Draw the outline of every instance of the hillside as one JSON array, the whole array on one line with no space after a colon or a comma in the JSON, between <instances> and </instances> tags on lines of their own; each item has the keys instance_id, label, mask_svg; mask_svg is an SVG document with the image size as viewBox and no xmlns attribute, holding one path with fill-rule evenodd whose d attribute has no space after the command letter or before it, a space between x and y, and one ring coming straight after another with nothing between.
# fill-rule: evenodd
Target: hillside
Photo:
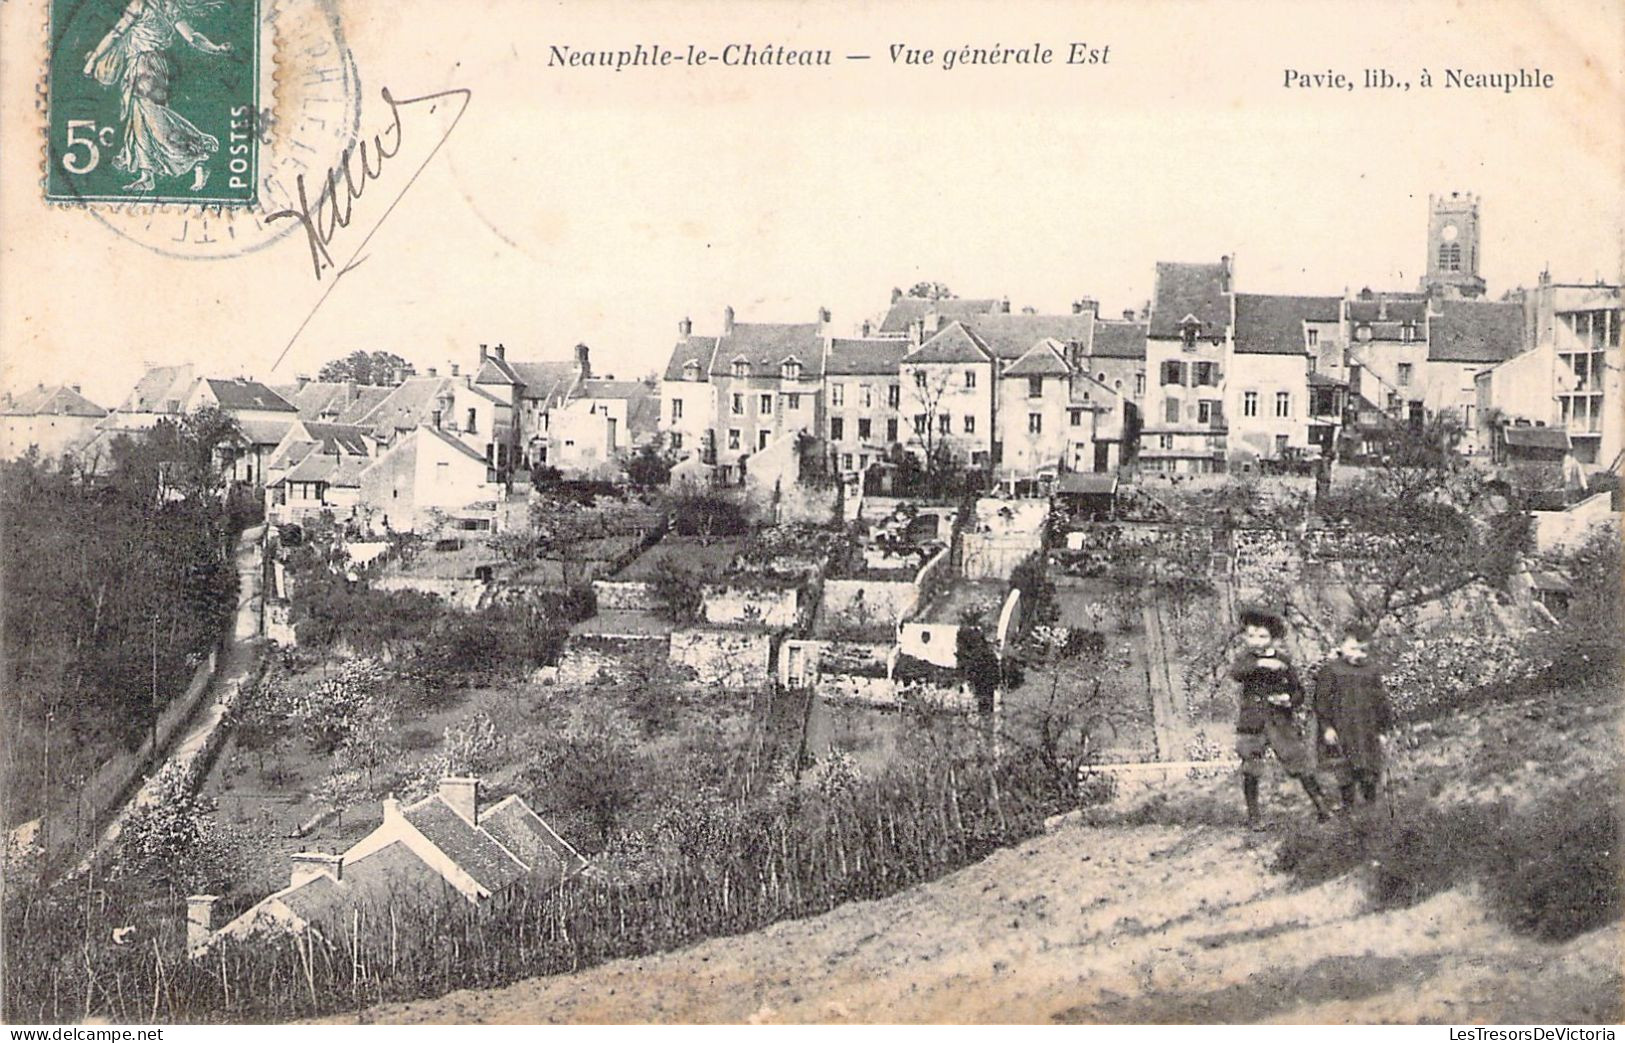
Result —
<instances>
[{"instance_id":1,"label":"hillside","mask_svg":"<svg viewBox=\"0 0 1625 1043\"><path fill-rule=\"evenodd\" d=\"M1306 809L1283 785L1274 794L1271 832L1244 833L1230 779L1181 783L1163 795L1125 799L1087 824L1074 815L1047 834L928 885L876 902L851 903L825 915L650 958L620 961L578 973L368 1010L368 1022L1251 1022L1591 1022L1620 1020L1624 954L1618 920L1555 943L1509 928L1507 894L1535 894L1560 918L1585 885L1569 864L1546 865L1548 850L1573 850L1561 829L1586 811L1571 798L1578 784L1604 796L1591 818L1607 824L1603 862L1618 858L1607 798L1615 794L1620 758L1618 697L1610 686L1593 685L1477 710L1417 730L1416 745L1397 761L1397 823L1386 805L1367 809L1367 829L1413 837L1412 850L1396 844L1390 867L1365 864L1314 884L1275 869L1282 843L1327 848L1350 831L1300 825ZM1484 871L1416 886L1414 904L1376 903L1368 883L1380 871L1390 883L1417 868L1446 877L1453 861L1469 862L1471 844L1495 848ZM1425 816L1442 814L1442 821L1486 822L1458 841Z\"/></svg>"}]
</instances>

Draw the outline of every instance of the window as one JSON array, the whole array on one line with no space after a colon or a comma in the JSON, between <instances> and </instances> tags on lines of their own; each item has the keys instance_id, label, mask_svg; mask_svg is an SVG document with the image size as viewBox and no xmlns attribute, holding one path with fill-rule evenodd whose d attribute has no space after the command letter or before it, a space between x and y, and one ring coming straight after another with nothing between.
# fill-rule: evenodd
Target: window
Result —
<instances>
[{"instance_id":1,"label":"window","mask_svg":"<svg viewBox=\"0 0 1625 1043\"><path fill-rule=\"evenodd\" d=\"M1242 404L1242 413L1244 417L1256 417L1258 414L1258 393L1255 391L1247 391L1243 393Z\"/></svg>"},{"instance_id":2,"label":"window","mask_svg":"<svg viewBox=\"0 0 1625 1043\"><path fill-rule=\"evenodd\" d=\"M832 417L830 421L830 439L837 442L844 440L844 418L838 417Z\"/></svg>"},{"instance_id":3,"label":"window","mask_svg":"<svg viewBox=\"0 0 1625 1043\"><path fill-rule=\"evenodd\" d=\"M1288 435L1275 435L1275 452L1277 456L1283 455L1288 445Z\"/></svg>"},{"instance_id":4,"label":"window","mask_svg":"<svg viewBox=\"0 0 1625 1043\"><path fill-rule=\"evenodd\" d=\"M1212 422L1214 402L1205 400L1198 403L1198 422L1206 424Z\"/></svg>"},{"instance_id":5,"label":"window","mask_svg":"<svg viewBox=\"0 0 1625 1043\"><path fill-rule=\"evenodd\" d=\"M673 422L680 421L683 417L683 400L679 399L673 399L671 405L671 418Z\"/></svg>"},{"instance_id":6,"label":"window","mask_svg":"<svg viewBox=\"0 0 1625 1043\"><path fill-rule=\"evenodd\" d=\"M830 393L831 405L838 407L844 405L844 384L839 382L833 382L830 387Z\"/></svg>"},{"instance_id":7,"label":"window","mask_svg":"<svg viewBox=\"0 0 1625 1043\"><path fill-rule=\"evenodd\" d=\"M1416 338L1416 333L1415 324L1411 322L1404 322L1401 328L1401 341L1405 343L1412 343Z\"/></svg>"},{"instance_id":8,"label":"window","mask_svg":"<svg viewBox=\"0 0 1625 1043\"><path fill-rule=\"evenodd\" d=\"M1030 398L1041 398L1043 395L1043 377L1029 377L1027 396Z\"/></svg>"},{"instance_id":9,"label":"window","mask_svg":"<svg viewBox=\"0 0 1625 1043\"><path fill-rule=\"evenodd\" d=\"M672 449L677 450L683 448L683 436L681 432L672 432L670 435L670 445Z\"/></svg>"},{"instance_id":10,"label":"window","mask_svg":"<svg viewBox=\"0 0 1625 1043\"><path fill-rule=\"evenodd\" d=\"M1038 413L1029 413L1028 418L1028 432L1034 434L1042 433L1042 414Z\"/></svg>"},{"instance_id":11,"label":"window","mask_svg":"<svg viewBox=\"0 0 1625 1043\"><path fill-rule=\"evenodd\" d=\"M731 450L739 450L741 443L741 433L739 429L730 429L728 433L728 448Z\"/></svg>"},{"instance_id":12,"label":"window","mask_svg":"<svg viewBox=\"0 0 1625 1043\"><path fill-rule=\"evenodd\" d=\"M1317 347L1319 342L1319 329L1310 328L1306 332L1307 345L1311 348Z\"/></svg>"},{"instance_id":13,"label":"window","mask_svg":"<svg viewBox=\"0 0 1625 1043\"><path fill-rule=\"evenodd\" d=\"M1159 448L1166 450L1172 450L1174 447L1174 436L1171 434L1163 434L1159 436Z\"/></svg>"},{"instance_id":14,"label":"window","mask_svg":"<svg viewBox=\"0 0 1625 1043\"><path fill-rule=\"evenodd\" d=\"M1172 398L1165 399L1165 421L1171 424L1179 422L1181 415L1181 404L1178 399Z\"/></svg>"},{"instance_id":15,"label":"window","mask_svg":"<svg viewBox=\"0 0 1625 1043\"><path fill-rule=\"evenodd\" d=\"M927 429L927 415L922 413L914 415L914 428L916 435L923 437L926 433Z\"/></svg>"},{"instance_id":16,"label":"window","mask_svg":"<svg viewBox=\"0 0 1625 1043\"><path fill-rule=\"evenodd\" d=\"M858 438L862 440L867 440L871 438L872 432L872 421L868 418L860 418L858 421Z\"/></svg>"},{"instance_id":17,"label":"window","mask_svg":"<svg viewBox=\"0 0 1625 1043\"><path fill-rule=\"evenodd\" d=\"M1162 365L1161 384L1165 386L1170 385L1182 385L1184 381L1184 364L1177 360L1165 360Z\"/></svg>"},{"instance_id":18,"label":"window","mask_svg":"<svg viewBox=\"0 0 1625 1043\"><path fill-rule=\"evenodd\" d=\"M466 420L465 431L468 433L475 433L477 429L477 413L476 409L471 407L466 412Z\"/></svg>"},{"instance_id":19,"label":"window","mask_svg":"<svg viewBox=\"0 0 1625 1043\"><path fill-rule=\"evenodd\" d=\"M744 411L743 400L744 396L740 393L733 393L731 397L731 413L734 415L743 415Z\"/></svg>"},{"instance_id":20,"label":"window","mask_svg":"<svg viewBox=\"0 0 1625 1043\"><path fill-rule=\"evenodd\" d=\"M763 394L759 396L759 413L765 415L770 415L773 411L773 394Z\"/></svg>"},{"instance_id":21,"label":"window","mask_svg":"<svg viewBox=\"0 0 1625 1043\"><path fill-rule=\"evenodd\" d=\"M789 410L799 410L801 407L801 393L788 393L786 396L786 408Z\"/></svg>"},{"instance_id":22,"label":"window","mask_svg":"<svg viewBox=\"0 0 1625 1043\"><path fill-rule=\"evenodd\" d=\"M965 415L963 418L963 432L966 434L975 434L975 419L974 415Z\"/></svg>"},{"instance_id":23,"label":"window","mask_svg":"<svg viewBox=\"0 0 1625 1043\"><path fill-rule=\"evenodd\" d=\"M1409 386L1412 379L1412 374L1413 364L1409 363L1399 363L1397 369L1397 383L1401 386Z\"/></svg>"},{"instance_id":24,"label":"window","mask_svg":"<svg viewBox=\"0 0 1625 1043\"><path fill-rule=\"evenodd\" d=\"M939 426L939 430L941 434L946 435L951 433L951 417L945 413L938 416Z\"/></svg>"},{"instance_id":25,"label":"window","mask_svg":"<svg viewBox=\"0 0 1625 1043\"><path fill-rule=\"evenodd\" d=\"M1216 364L1209 362L1194 363L1192 385L1197 386L1218 386L1218 372Z\"/></svg>"},{"instance_id":26,"label":"window","mask_svg":"<svg viewBox=\"0 0 1625 1043\"><path fill-rule=\"evenodd\" d=\"M1439 268L1446 272L1456 272L1461 270L1461 248L1459 243L1450 242L1439 245Z\"/></svg>"},{"instance_id":27,"label":"window","mask_svg":"<svg viewBox=\"0 0 1625 1043\"><path fill-rule=\"evenodd\" d=\"M697 381L699 378L699 372L700 368L697 360L689 360L683 364L683 379L687 381Z\"/></svg>"},{"instance_id":28,"label":"window","mask_svg":"<svg viewBox=\"0 0 1625 1043\"><path fill-rule=\"evenodd\" d=\"M926 373L922 370L916 370L914 373L914 380L916 388L923 389L926 387Z\"/></svg>"},{"instance_id":29,"label":"window","mask_svg":"<svg viewBox=\"0 0 1625 1043\"><path fill-rule=\"evenodd\" d=\"M1278 418L1286 418L1292 416L1291 405L1291 397L1290 393L1284 391L1276 392L1275 401L1275 416Z\"/></svg>"},{"instance_id":30,"label":"window","mask_svg":"<svg viewBox=\"0 0 1625 1043\"><path fill-rule=\"evenodd\" d=\"M894 443L898 440L898 422L896 418L889 418L887 421L887 441Z\"/></svg>"},{"instance_id":31,"label":"window","mask_svg":"<svg viewBox=\"0 0 1625 1043\"><path fill-rule=\"evenodd\" d=\"M1075 427L1082 426L1083 410L1080 408L1071 408L1069 411L1069 418L1070 426Z\"/></svg>"},{"instance_id":32,"label":"window","mask_svg":"<svg viewBox=\"0 0 1625 1043\"><path fill-rule=\"evenodd\" d=\"M793 359L786 359L781 366L781 378L788 380L796 380L800 378L801 372L801 363Z\"/></svg>"},{"instance_id":33,"label":"window","mask_svg":"<svg viewBox=\"0 0 1625 1043\"><path fill-rule=\"evenodd\" d=\"M1135 390L1134 392L1136 397L1143 397L1146 389L1146 376L1144 372L1137 372L1135 375Z\"/></svg>"},{"instance_id":34,"label":"window","mask_svg":"<svg viewBox=\"0 0 1625 1043\"><path fill-rule=\"evenodd\" d=\"M739 359L732 362L732 376L741 378L748 377L750 372L750 365L747 360Z\"/></svg>"},{"instance_id":35,"label":"window","mask_svg":"<svg viewBox=\"0 0 1625 1043\"><path fill-rule=\"evenodd\" d=\"M894 383L889 385L888 390L888 399L887 403L889 407L894 409L898 407L900 403L900 386Z\"/></svg>"},{"instance_id":36,"label":"window","mask_svg":"<svg viewBox=\"0 0 1625 1043\"><path fill-rule=\"evenodd\" d=\"M866 410L872 408L873 404L873 390L872 385L866 384L860 385L860 403L862 408Z\"/></svg>"},{"instance_id":37,"label":"window","mask_svg":"<svg viewBox=\"0 0 1625 1043\"><path fill-rule=\"evenodd\" d=\"M975 370L967 369L964 374L965 388L976 388L976 374Z\"/></svg>"},{"instance_id":38,"label":"window","mask_svg":"<svg viewBox=\"0 0 1625 1043\"><path fill-rule=\"evenodd\" d=\"M853 468L853 456L849 452L841 455L841 469L844 471L851 471Z\"/></svg>"},{"instance_id":39,"label":"window","mask_svg":"<svg viewBox=\"0 0 1625 1043\"><path fill-rule=\"evenodd\" d=\"M758 433L757 446L758 450L765 449L769 441L770 433L768 430L760 430Z\"/></svg>"}]
</instances>

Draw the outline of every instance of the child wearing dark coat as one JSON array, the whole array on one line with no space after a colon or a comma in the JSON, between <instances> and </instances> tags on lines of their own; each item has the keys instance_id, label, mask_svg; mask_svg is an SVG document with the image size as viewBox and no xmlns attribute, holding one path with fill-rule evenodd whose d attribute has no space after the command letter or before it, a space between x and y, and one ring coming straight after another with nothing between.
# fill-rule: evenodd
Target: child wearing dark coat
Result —
<instances>
[{"instance_id":1,"label":"child wearing dark coat","mask_svg":"<svg viewBox=\"0 0 1625 1043\"><path fill-rule=\"evenodd\" d=\"M1358 622L1345 627L1336 656L1323 665L1316 678L1314 708L1324 762L1336 772L1344 811L1350 810L1360 796L1367 804L1375 801L1384 766L1384 740L1395 724L1392 704L1378 668L1369 660L1368 645L1373 632Z\"/></svg>"},{"instance_id":2,"label":"child wearing dark coat","mask_svg":"<svg viewBox=\"0 0 1625 1043\"><path fill-rule=\"evenodd\" d=\"M1260 829L1259 782L1265 771L1264 757L1266 750L1273 751L1283 770L1300 782L1314 807L1317 818L1323 821L1329 817L1314 770L1311 751L1298 727L1294 714L1304 703L1304 691L1289 657L1278 647L1285 630L1282 620L1266 612L1250 611L1242 614L1244 649L1232 664L1228 675L1241 684L1236 749L1241 758L1241 772L1249 828Z\"/></svg>"}]
</instances>

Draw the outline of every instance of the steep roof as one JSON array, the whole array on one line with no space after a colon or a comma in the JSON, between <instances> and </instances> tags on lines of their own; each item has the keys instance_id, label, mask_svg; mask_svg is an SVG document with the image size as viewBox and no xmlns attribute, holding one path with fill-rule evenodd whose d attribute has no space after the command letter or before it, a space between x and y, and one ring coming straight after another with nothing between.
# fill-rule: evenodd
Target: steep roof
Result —
<instances>
[{"instance_id":1,"label":"steep roof","mask_svg":"<svg viewBox=\"0 0 1625 1043\"><path fill-rule=\"evenodd\" d=\"M39 386L14 396L7 396L4 405L0 407L0 414L20 416L46 415L88 417L95 418L107 415L107 410L101 408L70 386L65 385Z\"/></svg>"},{"instance_id":2,"label":"steep roof","mask_svg":"<svg viewBox=\"0 0 1625 1043\"><path fill-rule=\"evenodd\" d=\"M525 874L528 866L521 862L488 832L474 825L460 815L437 794L401 810L409 823L488 892L496 892Z\"/></svg>"},{"instance_id":3,"label":"steep roof","mask_svg":"<svg viewBox=\"0 0 1625 1043\"><path fill-rule=\"evenodd\" d=\"M1041 340L1052 339L1063 345L1077 343L1087 355L1091 346L1095 319L1091 313L1067 314L1007 314L1001 312L964 318L963 324L980 336L996 357L1007 360L1019 359Z\"/></svg>"},{"instance_id":4,"label":"steep roof","mask_svg":"<svg viewBox=\"0 0 1625 1043\"><path fill-rule=\"evenodd\" d=\"M1097 320L1093 329L1091 349L1089 353L1090 357L1141 359L1146 357L1147 324L1138 322L1112 321Z\"/></svg>"},{"instance_id":5,"label":"steep roof","mask_svg":"<svg viewBox=\"0 0 1625 1043\"><path fill-rule=\"evenodd\" d=\"M490 354L483 359L475 375L475 383L488 384L516 385L526 383L524 379L516 372L512 365L503 358Z\"/></svg>"},{"instance_id":6,"label":"steep roof","mask_svg":"<svg viewBox=\"0 0 1625 1043\"><path fill-rule=\"evenodd\" d=\"M1419 323L1424 320L1427 310L1427 300L1424 294L1383 292L1367 297L1361 296L1348 301L1348 318L1357 323L1369 323L1382 321Z\"/></svg>"},{"instance_id":7,"label":"steep roof","mask_svg":"<svg viewBox=\"0 0 1625 1043\"><path fill-rule=\"evenodd\" d=\"M1572 445L1568 432L1561 428L1514 425L1508 425L1502 428L1505 443L1509 446L1546 449L1569 449Z\"/></svg>"},{"instance_id":8,"label":"steep roof","mask_svg":"<svg viewBox=\"0 0 1625 1043\"><path fill-rule=\"evenodd\" d=\"M585 866L585 859L525 804L514 794L479 815L479 826L533 871L552 879L573 874Z\"/></svg>"},{"instance_id":9,"label":"steep roof","mask_svg":"<svg viewBox=\"0 0 1625 1043\"><path fill-rule=\"evenodd\" d=\"M624 399L629 400L644 397L651 393L649 386L641 381L633 380L616 380L597 378L592 378L579 383L573 392L572 397L606 400Z\"/></svg>"},{"instance_id":10,"label":"steep roof","mask_svg":"<svg viewBox=\"0 0 1625 1043\"><path fill-rule=\"evenodd\" d=\"M482 464L488 463L484 457L463 442L444 431L429 425L422 425L415 429L425 435L436 438L458 451L465 456Z\"/></svg>"},{"instance_id":11,"label":"steep roof","mask_svg":"<svg viewBox=\"0 0 1625 1043\"><path fill-rule=\"evenodd\" d=\"M1231 321L1231 294L1226 290L1227 276L1225 263L1158 262L1156 266L1155 289L1149 320L1149 336L1161 338L1181 337L1183 321L1193 315L1201 325L1198 335L1202 337L1222 336Z\"/></svg>"},{"instance_id":12,"label":"steep roof","mask_svg":"<svg viewBox=\"0 0 1625 1043\"><path fill-rule=\"evenodd\" d=\"M263 383L245 378L203 378L205 382L223 410L262 410L297 413L296 407Z\"/></svg>"},{"instance_id":13,"label":"steep roof","mask_svg":"<svg viewBox=\"0 0 1625 1043\"><path fill-rule=\"evenodd\" d=\"M323 423L306 421L303 425L305 431L319 441L324 452L333 453L340 452L359 455L367 454L370 447L367 440L366 429L358 425L334 423Z\"/></svg>"},{"instance_id":14,"label":"steep roof","mask_svg":"<svg viewBox=\"0 0 1625 1043\"><path fill-rule=\"evenodd\" d=\"M162 366L149 368L138 381L130 394L117 409L127 412L167 412L169 402L183 402L195 381L194 377L195 369L190 363L177 366Z\"/></svg>"},{"instance_id":15,"label":"steep roof","mask_svg":"<svg viewBox=\"0 0 1625 1043\"><path fill-rule=\"evenodd\" d=\"M684 370L688 363L693 362L698 364L698 382L708 382L713 357L717 345L718 337L691 336L677 342L674 347L663 378L669 381L679 381L684 379Z\"/></svg>"},{"instance_id":16,"label":"steep roof","mask_svg":"<svg viewBox=\"0 0 1625 1043\"><path fill-rule=\"evenodd\" d=\"M310 453L284 474L269 484L273 486L286 482L326 482L329 486L359 488L361 475L373 462L368 458L352 456L339 457L320 453Z\"/></svg>"},{"instance_id":17,"label":"steep roof","mask_svg":"<svg viewBox=\"0 0 1625 1043\"><path fill-rule=\"evenodd\" d=\"M307 381L302 384L273 385L272 390L296 407L302 418L312 420L337 419L353 406L364 390L376 390L387 393L388 388L372 388L351 382L329 381Z\"/></svg>"},{"instance_id":18,"label":"steep roof","mask_svg":"<svg viewBox=\"0 0 1625 1043\"><path fill-rule=\"evenodd\" d=\"M387 440L398 431L411 429L430 420L441 392L450 388L450 378L413 377L390 389L388 394L356 422L367 429L374 437Z\"/></svg>"},{"instance_id":19,"label":"steep roof","mask_svg":"<svg viewBox=\"0 0 1625 1043\"><path fill-rule=\"evenodd\" d=\"M893 301L879 328L880 333L903 334L914 321L934 312L946 320L960 319L975 315L989 314L1001 307L1001 302L993 299L951 298L932 299L906 296L902 296Z\"/></svg>"},{"instance_id":20,"label":"steep roof","mask_svg":"<svg viewBox=\"0 0 1625 1043\"><path fill-rule=\"evenodd\" d=\"M274 446L280 443L289 431L293 421L289 419L265 419L251 418L236 420L237 426L241 433L243 442L251 445Z\"/></svg>"},{"instance_id":21,"label":"steep roof","mask_svg":"<svg viewBox=\"0 0 1625 1043\"><path fill-rule=\"evenodd\" d=\"M1430 317L1428 335L1428 360L1434 362L1498 363L1518 353L1523 344L1524 321L1523 309L1520 303L1446 299L1439 302L1439 313Z\"/></svg>"},{"instance_id":22,"label":"steep roof","mask_svg":"<svg viewBox=\"0 0 1625 1043\"><path fill-rule=\"evenodd\" d=\"M1306 322L1338 322L1340 317L1341 298L1328 296L1298 296L1247 294L1235 294L1235 352L1242 354L1308 355L1305 327Z\"/></svg>"},{"instance_id":23,"label":"steep roof","mask_svg":"<svg viewBox=\"0 0 1625 1043\"><path fill-rule=\"evenodd\" d=\"M816 379L822 375L823 349L822 326L817 323L795 324L773 323L736 323L731 331L719 337L712 363L712 376L727 376L734 363L742 359L750 364L752 376L778 376L781 363L792 358L800 362L802 379Z\"/></svg>"},{"instance_id":24,"label":"steep roof","mask_svg":"<svg viewBox=\"0 0 1625 1043\"><path fill-rule=\"evenodd\" d=\"M507 363L508 368L517 376L522 384L521 397L527 400L556 401L562 399L576 383L579 373L577 366L573 361L559 360L546 360L535 362L517 362Z\"/></svg>"},{"instance_id":25,"label":"steep roof","mask_svg":"<svg viewBox=\"0 0 1625 1043\"><path fill-rule=\"evenodd\" d=\"M1044 339L1036 343L1004 372L1003 376L1013 378L1055 376L1066 377L1071 371L1064 358L1064 345L1053 339Z\"/></svg>"},{"instance_id":26,"label":"steep roof","mask_svg":"<svg viewBox=\"0 0 1625 1043\"><path fill-rule=\"evenodd\" d=\"M842 338L831 338L824 363L824 374L835 376L858 375L894 375L909 346L906 339L893 337L864 339Z\"/></svg>"},{"instance_id":27,"label":"steep roof","mask_svg":"<svg viewBox=\"0 0 1625 1043\"><path fill-rule=\"evenodd\" d=\"M354 399L335 417L334 423L350 425L361 425L364 417L389 396L394 388L383 386L357 386Z\"/></svg>"},{"instance_id":28,"label":"steep roof","mask_svg":"<svg viewBox=\"0 0 1625 1043\"><path fill-rule=\"evenodd\" d=\"M993 356L987 344L975 333L956 321L936 333L919 348L904 357L902 364L943 363L990 363Z\"/></svg>"}]
</instances>

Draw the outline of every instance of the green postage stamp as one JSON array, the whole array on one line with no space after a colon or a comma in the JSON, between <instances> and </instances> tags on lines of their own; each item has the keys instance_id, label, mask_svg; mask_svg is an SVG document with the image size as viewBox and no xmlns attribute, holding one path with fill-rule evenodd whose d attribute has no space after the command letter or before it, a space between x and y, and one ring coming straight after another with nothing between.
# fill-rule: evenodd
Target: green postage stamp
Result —
<instances>
[{"instance_id":1,"label":"green postage stamp","mask_svg":"<svg viewBox=\"0 0 1625 1043\"><path fill-rule=\"evenodd\" d=\"M256 202L258 182L259 0L50 0L49 67L45 188L47 199L60 202L172 203L249 206Z\"/></svg>"}]
</instances>

